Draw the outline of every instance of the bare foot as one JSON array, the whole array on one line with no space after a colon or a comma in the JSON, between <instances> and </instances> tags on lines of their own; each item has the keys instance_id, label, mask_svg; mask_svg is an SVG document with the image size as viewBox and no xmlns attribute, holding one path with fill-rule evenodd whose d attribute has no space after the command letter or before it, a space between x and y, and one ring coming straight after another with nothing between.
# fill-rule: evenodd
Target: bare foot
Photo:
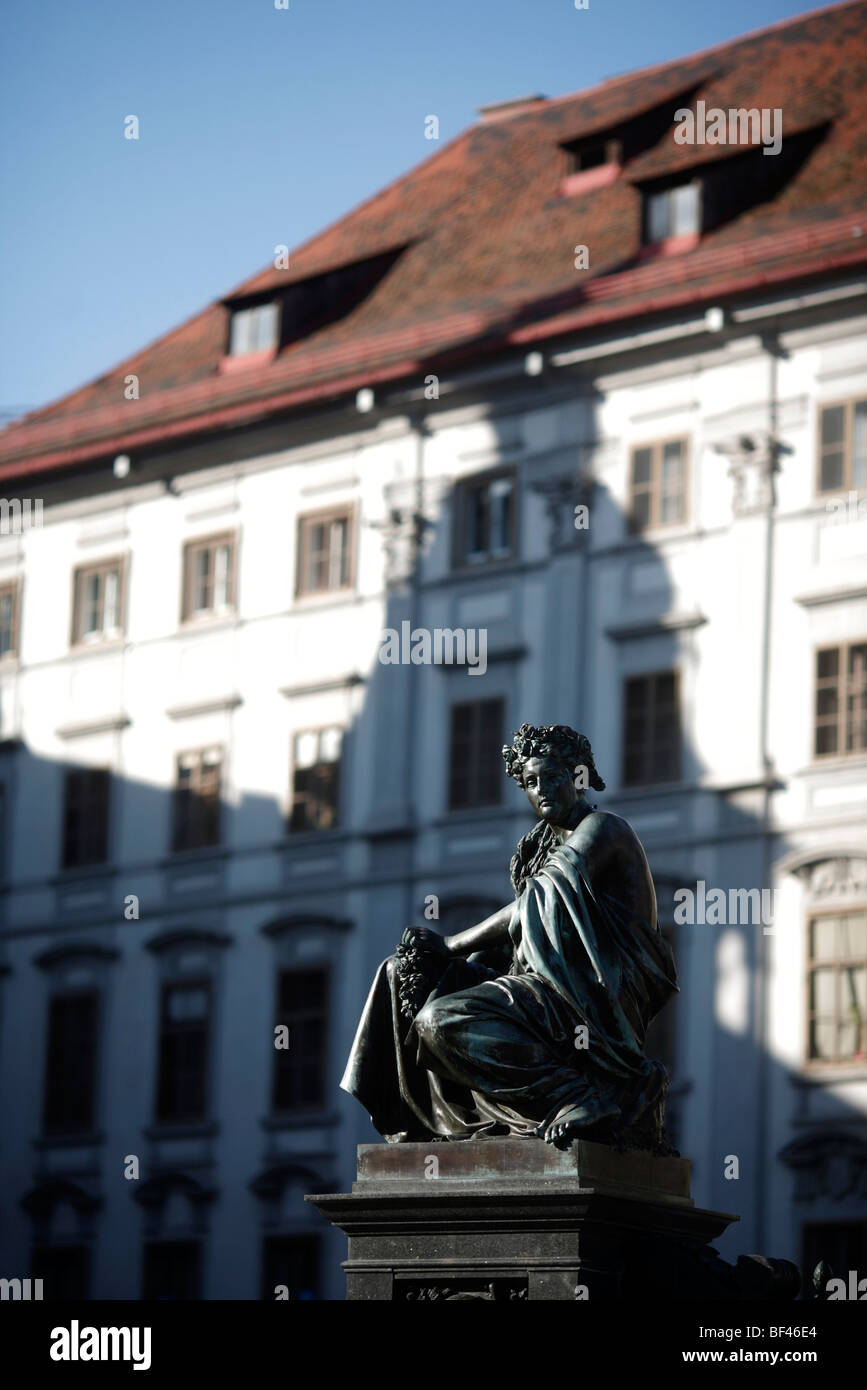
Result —
<instances>
[{"instance_id":1,"label":"bare foot","mask_svg":"<svg viewBox=\"0 0 867 1390\"><path fill-rule=\"evenodd\" d=\"M540 1128L536 1130L536 1134L547 1142L551 1143L558 1147L565 1147L582 1129L586 1129L586 1122L583 1117L583 1106L568 1106L563 1108L551 1123L544 1129Z\"/></svg>"}]
</instances>

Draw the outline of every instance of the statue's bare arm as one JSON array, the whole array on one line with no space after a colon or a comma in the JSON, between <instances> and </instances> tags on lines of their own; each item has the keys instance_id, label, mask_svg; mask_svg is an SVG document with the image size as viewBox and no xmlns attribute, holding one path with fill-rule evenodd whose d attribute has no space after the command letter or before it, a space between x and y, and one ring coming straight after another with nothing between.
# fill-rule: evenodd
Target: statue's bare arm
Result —
<instances>
[{"instance_id":1,"label":"statue's bare arm","mask_svg":"<svg viewBox=\"0 0 867 1390\"><path fill-rule=\"evenodd\" d=\"M467 955L473 952L491 948L508 941L508 928L514 909L514 902L510 902L480 923L454 935L444 938L446 947L452 954Z\"/></svg>"}]
</instances>

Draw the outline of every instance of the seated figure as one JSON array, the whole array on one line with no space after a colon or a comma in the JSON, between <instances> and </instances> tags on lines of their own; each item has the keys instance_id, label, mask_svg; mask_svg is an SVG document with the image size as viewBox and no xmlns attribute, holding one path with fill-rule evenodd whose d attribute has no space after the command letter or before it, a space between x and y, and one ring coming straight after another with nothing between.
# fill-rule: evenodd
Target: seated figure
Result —
<instances>
[{"instance_id":1,"label":"seated figure","mask_svg":"<svg viewBox=\"0 0 867 1390\"><path fill-rule=\"evenodd\" d=\"M408 927L395 954L379 968L365 1006L341 1086L365 1105L377 1130L390 1142L499 1136L536 1136L561 1147L577 1136L626 1147L669 1152L662 1125L668 1074L642 1050L648 1023L678 988L671 950L657 928L654 886L643 848L627 820L589 804L582 786L603 789L588 740L566 726L523 726L503 750L507 772L523 788L538 821L520 841L510 867L515 899L476 926L446 938L427 928Z\"/></svg>"}]
</instances>

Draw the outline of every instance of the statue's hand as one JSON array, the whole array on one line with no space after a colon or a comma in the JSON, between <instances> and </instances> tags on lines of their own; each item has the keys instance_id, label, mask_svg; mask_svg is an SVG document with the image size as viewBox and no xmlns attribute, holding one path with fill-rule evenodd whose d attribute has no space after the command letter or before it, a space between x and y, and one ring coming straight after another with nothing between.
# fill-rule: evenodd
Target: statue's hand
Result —
<instances>
[{"instance_id":1,"label":"statue's hand","mask_svg":"<svg viewBox=\"0 0 867 1390\"><path fill-rule=\"evenodd\" d=\"M403 947L449 955L449 949L445 938L428 928L411 926L405 929L400 943Z\"/></svg>"}]
</instances>

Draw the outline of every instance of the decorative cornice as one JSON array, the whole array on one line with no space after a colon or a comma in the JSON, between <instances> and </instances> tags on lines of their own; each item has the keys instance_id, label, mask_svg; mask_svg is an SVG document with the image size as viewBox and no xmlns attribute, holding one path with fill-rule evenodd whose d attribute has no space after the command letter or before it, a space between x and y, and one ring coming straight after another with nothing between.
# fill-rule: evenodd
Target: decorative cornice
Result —
<instances>
[{"instance_id":1,"label":"decorative cornice","mask_svg":"<svg viewBox=\"0 0 867 1390\"><path fill-rule=\"evenodd\" d=\"M172 949L183 947L226 947L234 943L234 938L228 934L206 929L181 928L163 932L144 943L145 949L154 954L160 954Z\"/></svg>"},{"instance_id":2,"label":"decorative cornice","mask_svg":"<svg viewBox=\"0 0 867 1390\"><path fill-rule=\"evenodd\" d=\"M98 944L84 943L66 944L49 948L33 958L33 962L39 969L50 970L67 961L88 959L108 963L118 960L121 954L117 949Z\"/></svg>"},{"instance_id":3,"label":"decorative cornice","mask_svg":"<svg viewBox=\"0 0 867 1390\"><path fill-rule=\"evenodd\" d=\"M166 714L169 719L176 720L212 713L232 710L242 703L240 694L234 693L193 704L181 706L175 706L166 710Z\"/></svg>"},{"instance_id":4,"label":"decorative cornice","mask_svg":"<svg viewBox=\"0 0 867 1390\"><path fill-rule=\"evenodd\" d=\"M21 1199L21 1206L31 1217L42 1218L50 1217L57 1205L63 1203L71 1205L79 1213L91 1213L102 1207L103 1199L87 1192L76 1183L60 1178L51 1178L39 1183L29 1190Z\"/></svg>"},{"instance_id":5,"label":"decorative cornice","mask_svg":"<svg viewBox=\"0 0 867 1390\"><path fill-rule=\"evenodd\" d=\"M815 849L793 856L789 856L778 865L779 872L793 874L803 880L810 896L815 899L830 897L859 898L867 895L867 847L862 846L852 851L823 849Z\"/></svg>"},{"instance_id":6,"label":"decorative cornice","mask_svg":"<svg viewBox=\"0 0 867 1390\"><path fill-rule=\"evenodd\" d=\"M328 1181L322 1177L321 1171L307 1164L288 1161L264 1169L258 1176L249 1182L249 1189L254 1195L264 1200L274 1200L280 1198L286 1185L294 1181L303 1183L306 1187L313 1183L324 1183L328 1187Z\"/></svg>"},{"instance_id":7,"label":"decorative cornice","mask_svg":"<svg viewBox=\"0 0 867 1390\"><path fill-rule=\"evenodd\" d=\"M811 608L834 603L859 600L867 598L867 586L863 585L815 592L796 596L794 601L802 607Z\"/></svg>"},{"instance_id":8,"label":"decorative cornice","mask_svg":"<svg viewBox=\"0 0 867 1390\"><path fill-rule=\"evenodd\" d=\"M669 634L675 632L693 629L701 626L708 622L707 616L697 611L689 613L674 613L640 622L613 625L605 629L605 635L611 640L617 642Z\"/></svg>"},{"instance_id":9,"label":"decorative cornice","mask_svg":"<svg viewBox=\"0 0 867 1390\"><path fill-rule=\"evenodd\" d=\"M365 683L366 678L357 671L346 675L307 684L281 687L278 692L286 698L292 698L351 688Z\"/></svg>"},{"instance_id":10,"label":"decorative cornice","mask_svg":"<svg viewBox=\"0 0 867 1390\"><path fill-rule=\"evenodd\" d=\"M168 1171L139 1183L133 1193L134 1200L146 1208L162 1208L168 1197L177 1192L187 1197L190 1202L196 1205L206 1204L214 1200L218 1193L216 1187L207 1187L197 1179L178 1171Z\"/></svg>"},{"instance_id":11,"label":"decorative cornice","mask_svg":"<svg viewBox=\"0 0 867 1390\"><path fill-rule=\"evenodd\" d=\"M352 920L335 918L327 915L311 913L306 914L300 913L279 918L268 923L260 928L262 934L272 938L276 938L295 931L307 929L349 931L353 925Z\"/></svg>"},{"instance_id":12,"label":"decorative cornice","mask_svg":"<svg viewBox=\"0 0 867 1390\"><path fill-rule=\"evenodd\" d=\"M796 1173L795 1201L810 1201L817 1197L829 1197L837 1202L848 1196L857 1197L867 1195L867 1142L863 1137L843 1131L830 1129L817 1131L800 1137L787 1144L778 1154L779 1161Z\"/></svg>"},{"instance_id":13,"label":"decorative cornice","mask_svg":"<svg viewBox=\"0 0 867 1390\"><path fill-rule=\"evenodd\" d=\"M129 726L131 722L129 716L121 713L78 724L65 726L55 729L55 735L64 741L101 733L118 731Z\"/></svg>"}]
</instances>

